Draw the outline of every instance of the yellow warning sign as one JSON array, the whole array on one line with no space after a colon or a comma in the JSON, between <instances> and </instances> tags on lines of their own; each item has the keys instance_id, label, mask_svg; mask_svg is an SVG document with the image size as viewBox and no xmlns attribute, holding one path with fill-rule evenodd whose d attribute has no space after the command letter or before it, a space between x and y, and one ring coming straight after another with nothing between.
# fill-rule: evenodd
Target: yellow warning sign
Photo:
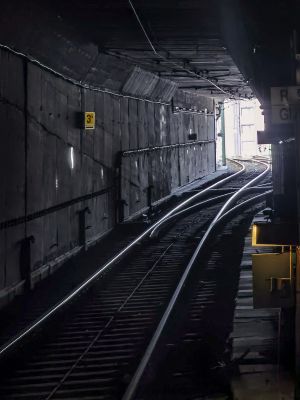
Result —
<instances>
[{"instance_id":1,"label":"yellow warning sign","mask_svg":"<svg viewBox=\"0 0 300 400\"><path fill-rule=\"evenodd\" d=\"M95 129L95 112L85 112L85 129Z\"/></svg>"}]
</instances>

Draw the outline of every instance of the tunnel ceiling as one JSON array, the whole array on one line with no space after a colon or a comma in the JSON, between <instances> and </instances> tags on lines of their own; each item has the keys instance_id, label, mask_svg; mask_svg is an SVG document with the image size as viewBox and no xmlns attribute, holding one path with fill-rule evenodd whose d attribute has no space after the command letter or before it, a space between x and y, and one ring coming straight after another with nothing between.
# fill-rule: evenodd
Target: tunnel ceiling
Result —
<instances>
[{"instance_id":1,"label":"tunnel ceiling","mask_svg":"<svg viewBox=\"0 0 300 400\"><path fill-rule=\"evenodd\" d=\"M44 2L12 0L3 4L0 16L0 44L7 45L32 57L59 72L78 81L95 84L103 78L102 82L115 82L118 70L129 71L132 66L136 65L165 79L173 80L180 88L210 95L224 95L228 97L250 97L254 94L262 99L267 99L270 86L291 83L291 59L290 40L292 31L296 26L297 14L290 11L296 9L296 0L275 0L262 2L258 0L103 0L84 1L56 0ZM113 77L109 76L110 67L115 65ZM108 88L118 87L115 83L111 83ZM124 74L122 81L127 80Z\"/></svg>"},{"instance_id":2,"label":"tunnel ceiling","mask_svg":"<svg viewBox=\"0 0 300 400\"><path fill-rule=\"evenodd\" d=\"M251 96L252 92L227 50L221 38L219 27L217 0L207 1L186 0L182 1L166 0L162 1L132 0L132 4L136 11L136 15L128 0L111 0L83 2L79 1L69 2L61 2L57 5L61 18L76 24L79 30L83 30L99 47L100 51L132 62L165 78L174 80L180 88L200 91L209 94L223 94L214 84L228 94L246 96ZM146 33L149 38L151 43L147 40ZM146 35L142 30L143 25ZM140 18L141 26L137 18Z\"/></svg>"}]
</instances>

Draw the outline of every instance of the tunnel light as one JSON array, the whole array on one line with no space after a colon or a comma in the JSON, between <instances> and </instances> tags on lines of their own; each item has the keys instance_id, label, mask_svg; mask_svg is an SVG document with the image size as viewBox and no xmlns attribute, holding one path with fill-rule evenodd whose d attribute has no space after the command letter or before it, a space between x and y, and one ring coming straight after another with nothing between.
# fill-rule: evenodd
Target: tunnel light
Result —
<instances>
[{"instance_id":1,"label":"tunnel light","mask_svg":"<svg viewBox=\"0 0 300 400\"><path fill-rule=\"evenodd\" d=\"M296 140L295 139L294 137L290 137L290 138L284 140L280 140L278 143L280 144L289 143Z\"/></svg>"},{"instance_id":2,"label":"tunnel light","mask_svg":"<svg viewBox=\"0 0 300 400\"><path fill-rule=\"evenodd\" d=\"M139 203L140 202L140 198L139 193L140 192L136 191L136 203Z\"/></svg>"},{"instance_id":3,"label":"tunnel light","mask_svg":"<svg viewBox=\"0 0 300 400\"><path fill-rule=\"evenodd\" d=\"M102 181L104 178L104 170L102 166L100 169L100 174Z\"/></svg>"},{"instance_id":4,"label":"tunnel light","mask_svg":"<svg viewBox=\"0 0 300 400\"><path fill-rule=\"evenodd\" d=\"M71 168L73 171L74 167L74 148L72 147L70 147L70 160Z\"/></svg>"},{"instance_id":5,"label":"tunnel light","mask_svg":"<svg viewBox=\"0 0 300 400\"><path fill-rule=\"evenodd\" d=\"M57 191L59 187L59 183L58 178L56 175L55 182L55 187Z\"/></svg>"}]
</instances>

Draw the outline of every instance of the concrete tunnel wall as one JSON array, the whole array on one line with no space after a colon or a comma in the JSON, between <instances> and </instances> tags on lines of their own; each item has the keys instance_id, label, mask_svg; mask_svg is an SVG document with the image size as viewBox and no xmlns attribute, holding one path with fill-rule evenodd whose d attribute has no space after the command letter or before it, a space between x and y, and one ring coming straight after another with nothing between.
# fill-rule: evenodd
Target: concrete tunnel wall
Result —
<instances>
[{"instance_id":1,"label":"concrete tunnel wall","mask_svg":"<svg viewBox=\"0 0 300 400\"><path fill-rule=\"evenodd\" d=\"M2 49L0 53L0 119L1 123L0 148L0 304L4 304L22 289L24 278L21 255L21 244L25 237L34 236L35 242L31 244L30 270L33 281L37 281L48 274L65 260L68 255L75 254L80 248L79 211L89 206L92 214L87 214L86 226L91 226L86 230L87 240L94 241L116 225L118 217L117 211L120 200L124 202L124 219L147 208L147 186L153 185L153 202L170 195L175 189L215 170L215 153L214 100L178 90L153 75L158 82L169 90L169 101L162 104L156 101L130 98L92 90L75 85L68 81L23 58ZM78 113L84 111L96 111L96 130L84 131L77 122ZM188 134L192 132L197 134L197 140L205 143L189 143ZM121 159L121 183L115 163ZM201 109L204 113L191 113L190 108ZM138 75L136 68L129 76L129 80ZM120 152L129 150L134 152L120 157ZM176 107L186 108L186 111L173 112ZM187 144L183 146L167 147L172 144Z\"/></svg>"}]
</instances>

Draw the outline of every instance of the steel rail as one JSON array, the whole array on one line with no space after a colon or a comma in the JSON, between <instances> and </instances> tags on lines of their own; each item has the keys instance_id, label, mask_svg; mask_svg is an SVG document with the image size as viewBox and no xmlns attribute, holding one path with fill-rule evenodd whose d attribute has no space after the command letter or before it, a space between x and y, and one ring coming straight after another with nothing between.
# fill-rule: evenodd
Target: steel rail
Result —
<instances>
[{"instance_id":1,"label":"steel rail","mask_svg":"<svg viewBox=\"0 0 300 400\"><path fill-rule=\"evenodd\" d=\"M230 209L219 218L217 222L218 223L222 221L227 217L239 209L242 208L247 205L257 201L260 198L264 197L273 192L273 190L268 190L268 191L250 198L238 204L232 208Z\"/></svg>"},{"instance_id":2,"label":"steel rail","mask_svg":"<svg viewBox=\"0 0 300 400\"><path fill-rule=\"evenodd\" d=\"M265 171L260 174L249 182L236 192L229 198L215 217L209 226L198 245L185 270L161 319L154 334L151 339L145 352L122 398L122 400L132 400L135 393L146 368L159 340L169 318L173 310L179 296L186 282L188 276L204 245L207 239L215 226L217 222L234 201L235 201L244 190L264 177L270 171L270 166L264 162L258 161L254 161L267 167Z\"/></svg>"},{"instance_id":3,"label":"steel rail","mask_svg":"<svg viewBox=\"0 0 300 400\"><path fill-rule=\"evenodd\" d=\"M177 217L180 216L185 213L193 210L204 205L208 205L212 202L220 200L225 197L227 197L231 194L235 192L231 190L234 188L228 188L229 193L228 193L214 197L210 199L206 200L203 201L178 212L169 217L156 226L152 231L149 236L151 238L156 238L158 235L160 231L164 226L166 224L167 224ZM255 187L250 187L245 189L244 191L258 191L262 190L271 189L271 187L267 187L253 186ZM237 191L238 189L237 187L233 190ZM223 189L214 189L217 191Z\"/></svg>"},{"instance_id":4,"label":"steel rail","mask_svg":"<svg viewBox=\"0 0 300 400\"><path fill-rule=\"evenodd\" d=\"M263 178L270 170L270 165L264 162L260 161L255 161L255 162L263 165L266 167L265 171L260 174L249 182L236 192L233 195L224 205L219 212L212 223L212 224L226 211L233 201L237 199L244 190L252 186L257 182Z\"/></svg>"},{"instance_id":5,"label":"steel rail","mask_svg":"<svg viewBox=\"0 0 300 400\"><path fill-rule=\"evenodd\" d=\"M225 198L230 196L233 192L231 192L225 194L213 197L191 206L180 211L172 215L166 219L160 224L155 227L152 231L149 236L151 238L156 238L159 234L161 229L167 224L171 222L178 217L182 216L184 214L194 210L201 206L208 205L216 201L221 200Z\"/></svg>"},{"instance_id":6,"label":"steel rail","mask_svg":"<svg viewBox=\"0 0 300 400\"><path fill-rule=\"evenodd\" d=\"M258 187L264 187L268 185L272 186L272 183L271 182L268 182L258 185Z\"/></svg>"},{"instance_id":7,"label":"steel rail","mask_svg":"<svg viewBox=\"0 0 300 400\"><path fill-rule=\"evenodd\" d=\"M241 169L233 174L211 185L185 200L168 212L160 219L119 252L117 255L112 258L102 266L98 268L98 270L87 279L62 300L43 315L27 328L23 330L20 334L14 337L0 348L0 356L1 356L20 342L39 327L59 310L72 300L80 293L88 288L90 284L96 280L101 274L115 263L121 260L122 257L126 255L142 240L147 237L150 233L158 224L184 207L188 204L209 191L210 189L218 186L224 184L239 175L245 171L245 166L238 161L234 160L230 160L238 165Z\"/></svg>"}]
</instances>

